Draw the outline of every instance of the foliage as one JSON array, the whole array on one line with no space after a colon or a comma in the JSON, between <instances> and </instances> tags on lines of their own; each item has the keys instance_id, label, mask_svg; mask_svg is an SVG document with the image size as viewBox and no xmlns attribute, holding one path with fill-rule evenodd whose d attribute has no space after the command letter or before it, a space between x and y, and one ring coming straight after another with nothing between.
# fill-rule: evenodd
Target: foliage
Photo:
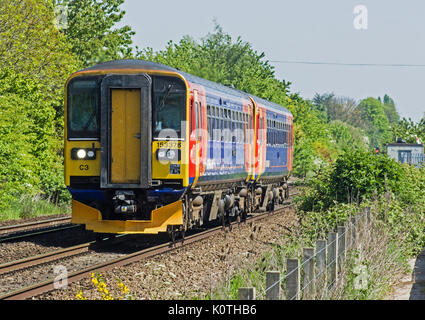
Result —
<instances>
[{"instance_id":1,"label":"foliage","mask_svg":"<svg viewBox=\"0 0 425 320\"><path fill-rule=\"evenodd\" d=\"M385 94L383 98L383 102L384 110L387 116L388 120L391 125L394 124L398 123L400 121L400 117L396 109L395 104L393 99L386 94ZM378 99L380 101L381 101L379 97Z\"/></svg>"},{"instance_id":2,"label":"foliage","mask_svg":"<svg viewBox=\"0 0 425 320\"><path fill-rule=\"evenodd\" d=\"M55 27L53 23L54 17L53 8L44 1L32 0L9 0L0 2L0 70L10 69L22 79L35 83L41 89L34 98L38 100L43 99L48 101L54 106L62 103L62 92L64 79L76 68L77 61L70 53L70 47L65 37Z\"/></svg>"},{"instance_id":3,"label":"foliage","mask_svg":"<svg viewBox=\"0 0 425 320\"><path fill-rule=\"evenodd\" d=\"M370 143L370 147L379 147L382 149L385 144L391 142L391 129L396 126L400 118L395 106L394 100L387 95L385 95L382 102L380 97L377 99L371 97L361 100L359 104L353 99L346 97L336 97L333 93L329 94L316 94L312 100L313 105L316 110L321 113L323 117L326 117L328 122L337 121L342 122L358 131L357 136L360 132L367 137Z\"/></svg>"},{"instance_id":4,"label":"foliage","mask_svg":"<svg viewBox=\"0 0 425 320\"><path fill-rule=\"evenodd\" d=\"M0 2L0 100L2 111L0 122L0 144L3 148L0 163L0 208L3 212L20 200L20 195L48 199L55 203L68 201L70 197L63 183L63 102L64 84L69 75L80 68L92 63L129 56L133 53L130 48L132 32L128 26L116 29L115 25L122 19L124 12L119 9L122 0L99 1L73 0L56 1L52 0L8 0ZM55 23L55 7L59 4L68 7L68 27L60 31Z\"/></svg>"},{"instance_id":5,"label":"foliage","mask_svg":"<svg viewBox=\"0 0 425 320\"><path fill-rule=\"evenodd\" d=\"M332 151L329 138L330 134L326 121L321 117L319 111L314 109L310 102L306 101L296 94L292 94L289 99L289 108L293 115L294 119L294 174L303 177L307 176L307 173L315 170L322 161L320 160L330 161L335 158L335 154L328 151Z\"/></svg>"},{"instance_id":6,"label":"foliage","mask_svg":"<svg viewBox=\"0 0 425 320\"><path fill-rule=\"evenodd\" d=\"M4 154L0 166L0 171L8 177L1 180L0 185L2 192L0 203L2 210L12 203L18 201L22 193L31 197L37 194L47 194L45 198L67 200L64 190L61 153L63 122L63 84L70 73L74 71L78 63L65 38L53 24L54 16L53 7L46 1L24 0L25 1L9 0L0 2L0 101L3 114L0 126L3 133L0 137L0 143L3 147ZM10 125L16 127L11 130Z\"/></svg>"},{"instance_id":7,"label":"foliage","mask_svg":"<svg viewBox=\"0 0 425 320\"><path fill-rule=\"evenodd\" d=\"M397 123L397 124L393 126L393 141L397 139L401 139L408 143L417 143L416 138L417 136L421 143L425 143L425 116L417 124L409 118L409 119L404 118Z\"/></svg>"},{"instance_id":8,"label":"foliage","mask_svg":"<svg viewBox=\"0 0 425 320\"><path fill-rule=\"evenodd\" d=\"M138 58L165 64L170 66L206 79L239 89L286 106L289 83L277 80L274 75L274 68L270 65L268 61L264 61L264 53L259 53L253 49L249 43L245 42L239 37L234 42L231 36L225 33L220 26L216 25L214 33L210 33L198 43L195 40L188 36L183 37L179 43L169 42L166 49L155 53L149 48L139 52Z\"/></svg>"},{"instance_id":9,"label":"foliage","mask_svg":"<svg viewBox=\"0 0 425 320\"><path fill-rule=\"evenodd\" d=\"M28 107L29 102L16 95L9 94L0 96L0 210L4 210L14 198L22 193L31 194L35 194L38 190L40 181L36 174L39 169L35 160L35 156L32 153L31 143L35 135L30 131L33 124L29 118L24 116Z\"/></svg>"},{"instance_id":10,"label":"foliage","mask_svg":"<svg viewBox=\"0 0 425 320\"><path fill-rule=\"evenodd\" d=\"M106 61L132 57L134 53L131 46L132 42L131 38L135 33L128 25L118 28L115 26L124 18L125 12L119 8L125 0L107 0L103 1L89 0L58 0L55 5L61 5L67 7L67 28L63 31L71 45L72 52L76 54L84 67Z\"/></svg>"},{"instance_id":11,"label":"foliage","mask_svg":"<svg viewBox=\"0 0 425 320\"><path fill-rule=\"evenodd\" d=\"M309 180L309 188L298 201L304 224L319 226L320 230L325 230L327 226L333 228L350 214L350 204L367 203L373 200L377 200L377 207L378 217L391 231L392 242L400 240L400 235L403 235L403 245L407 254L417 253L425 244L425 168L418 168L404 164L403 166L386 156L377 156L370 153L357 151L347 151L338 158L333 165L322 170L314 177ZM314 230L316 235L319 230Z\"/></svg>"},{"instance_id":12,"label":"foliage","mask_svg":"<svg viewBox=\"0 0 425 320\"><path fill-rule=\"evenodd\" d=\"M358 106L361 115L365 122L366 126L366 132L370 139L372 146L376 146L382 149L386 143L391 141L391 129L390 124L385 111L383 104L377 99L371 97L363 99Z\"/></svg>"},{"instance_id":13,"label":"foliage","mask_svg":"<svg viewBox=\"0 0 425 320\"><path fill-rule=\"evenodd\" d=\"M346 150L332 165L331 167L326 169L322 168L309 182L311 188L306 195L301 205L301 209L305 211L320 211L328 209L338 202L347 203L356 202L358 203L372 196L381 194L388 190L399 193L404 176L404 172L397 162L385 155L377 156L371 153L359 150Z\"/></svg>"},{"instance_id":14,"label":"foliage","mask_svg":"<svg viewBox=\"0 0 425 320\"><path fill-rule=\"evenodd\" d=\"M335 120L331 122L330 121L329 125L331 136L337 147L341 151L347 148L361 149L366 151L366 143L365 143L363 130L360 129L340 120Z\"/></svg>"},{"instance_id":15,"label":"foliage","mask_svg":"<svg viewBox=\"0 0 425 320\"><path fill-rule=\"evenodd\" d=\"M323 114L323 117L329 122L339 120L346 123L359 128L364 128L365 126L364 120L362 118L359 110L358 105L354 99L347 97L338 97L333 93L326 93L321 95L316 93L312 101L314 108Z\"/></svg>"}]
</instances>

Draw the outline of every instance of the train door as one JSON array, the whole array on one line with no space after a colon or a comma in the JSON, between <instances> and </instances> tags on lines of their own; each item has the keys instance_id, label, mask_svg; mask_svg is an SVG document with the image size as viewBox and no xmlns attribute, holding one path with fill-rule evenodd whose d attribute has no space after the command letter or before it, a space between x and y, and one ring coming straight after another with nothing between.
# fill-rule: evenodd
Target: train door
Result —
<instances>
[{"instance_id":1,"label":"train door","mask_svg":"<svg viewBox=\"0 0 425 320\"><path fill-rule=\"evenodd\" d=\"M293 168L293 154L294 150L293 141L293 119L291 116L287 116L287 121L289 129L288 136L288 163L288 170L291 172Z\"/></svg>"},{"instance_id":2,"label":"train door","mask_svg":"<svg viewBox=\"0 0 425 320\"><path fill-rule=\"evenodd\" d=\"M193 92L193 99L191 102L191 129L190 127L191 135L190 133L191 147L190 145L191 152L190 153L191 157L190 161L194 170L192 171L194 179L193 185L195 185L200 173L203 169L203 165L201 159L203 150L202 145L202 140L203 140L201 128L202 128L202 102L199 96L199 92L195 89Z\"/></svg>"},{"instance_id":3,"label":"train door","mask_svg":"<svg viewBox=\"0 0 425 320\"><path fill-rule=\"evenodd\" d=\"M199 174L201 177L205 171L206 162L207 156L207 144L208 140L207 123L207 116L206 112L207 108L206 103L206 98L204 93L200 94L198 93L197 97L198 105L198 111L197 109L198 117L198 133L197 138L198 140L197 145L198 143L199 166Z\"/></svg>"},{"instance_id":4,"label":"train door","mask_svg":"<svg viewBox=\"0 0 425 320\"><path fill-rule=\"evenodd\" d=\"M248 175L248 181L254 173L254 167L255 163L254 158L254 153L255 151L253 123L254 119L254 106L255 102L251 99L251 101L244 105L244 113L243 117L244 127L244 132L245 142L244 140L245 148L245 169Z\"/></svg>"},{"instance_id":5,"label":"train door","mask_svg":"<svg viewBox=\"0 0 425 320\"><path fill-rule=\"evenodd\" d=\"M255 179L257 180L264 171L265 167L266 153L266 147L267 142L266 139L267 132L266 117L266 111L256 103L255 108Z\"/></svg>"},{"instance_id":6,"label":"train door","mask_svg":"<svg viewBox=\"0 0 425 320\"><path fill-rule=\"evenodd\" d=\"M151 143L151 122L145 119L151 119L151 81L148 75L131 76L127 75L113 75L103 78L101 89L101 102L102 106L101 113L101 188L148 188L151 184Z\"/></svg>"},{"instance_id":7,"label":"train door","mask_svg":"<svg viewBox=\"0 0 425 320\"><path fill-rule=\"evenodd\" d=\"M140 160L141 156L140 151L140 138L141 140L140 125L141 120L140 115L140 90L134 89L111 89L111 96L112 105L111 116L111 183L134 183L139 184L141 176Z\"/></svg>"}]
</instances>

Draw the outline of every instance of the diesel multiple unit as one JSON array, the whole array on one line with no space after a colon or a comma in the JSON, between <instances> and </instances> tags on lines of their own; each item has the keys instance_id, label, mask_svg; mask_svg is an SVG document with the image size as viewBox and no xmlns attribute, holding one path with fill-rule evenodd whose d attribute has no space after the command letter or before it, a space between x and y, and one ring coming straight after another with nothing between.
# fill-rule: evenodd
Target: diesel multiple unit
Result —
<instances>
[{"instance_id":1,"label":"diesel multiple unit","mask_svg":"<svg viewBox=\"0 0 425 320\"><path fill-rule=\"evenodd\" d=\"M218 219L223 222L233 217L242 218L256 210L272 210L275 204L280 203L287 197L287 180L292 170L293 150L292 114L284 107L241 91L200 78L161 64L138 60L121 60L103 63L77 72L66 82L65 121L65 182L72 195L72 222L85 225L87 229L102 233L150 233L183 231Z\"/></svg>"}]
</instances>

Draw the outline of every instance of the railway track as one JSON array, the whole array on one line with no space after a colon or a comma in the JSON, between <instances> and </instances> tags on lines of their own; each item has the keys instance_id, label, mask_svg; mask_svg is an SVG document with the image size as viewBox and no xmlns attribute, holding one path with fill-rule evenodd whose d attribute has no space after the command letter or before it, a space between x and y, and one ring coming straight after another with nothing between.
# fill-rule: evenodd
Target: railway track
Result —
<instances>
[{"instance_id":1,"label":"railway track","mask_svg":"<svg viewBox=\"0 0 425 320\"><path fill-rule=\"evenodd\" d=\"M0 242L4 242L19 239L45 234L52 232L63 231L61 230L76 228L80 226L76 225L71 225L71 216L64 217L44 220L21 224L0 227Z\"/></svg>"},{"instance_id":2,"label":"railway track","mask_svg":"<svg viewBox=\"0 0 425 320\"><path fill-rule=\"evenodd\" d=\"M22 231L28 231L28 229L34 229L38 228L49 227L60 224L64 224L71 223L71 216L65 216L67 217L63 217L38 221L20 224L0 227L0 235L8 234L17 232Z\"/></svg>"},{"instance_id":3,"label":"railway track","mask_svg":"<svg viewBox=\"0 0 425 320\"><path fill-rule=\"evenodd\" d=\"M88 251L90 246L97 242L95 241L79 245L43 254L14 261L6 263L0 265L0 275L2 275L11 272L17 271L22 269L49 262L86 252Z\"/></svg>"},{"instance_id":4,"label":"railway track","mask_svg":"<svg viewBox=\"0 0 425 320\"><path fill-rule=\"evenodd\" d=\"M186 237L183 241L171 242L167 242L128 254L100 263L94 264L68 274L67 279L68 284L89 277L92 272L102 272L148 258L197 242L214 235L223 232L223 226L218 226ZM95 245L95 241L33 257L28 258L0 265L0 275L12 272L44 263L55 261L59 259L75 256L89 251L91 246ZM35 284L0 296L0 300L18 300L27 299L49 291L55 290L55 279L52 278ZM245 223L251 223L283 212L288 208L294 205L290 202L277 208L273 213L261 213L255 214L247 218ZM240 223L236 221L226 228L231 228ZM103 244L108 246L108 241ZM298 194L294 193L291 198Z\"/></svg>"}]
</instances>

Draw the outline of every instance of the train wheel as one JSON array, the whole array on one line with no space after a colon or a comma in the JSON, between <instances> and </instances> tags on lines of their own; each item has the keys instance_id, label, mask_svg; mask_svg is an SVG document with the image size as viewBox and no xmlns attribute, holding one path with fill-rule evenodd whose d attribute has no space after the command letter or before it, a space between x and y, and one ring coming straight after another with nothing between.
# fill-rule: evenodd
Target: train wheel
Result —
<instances>
[{"instance_id":1,"label":"train wheel","mask_svg":"<svg viewBox=\"0 0 425 320\"><path fill-rule=\"evenodd\" d=\"M183 245L185 235L185 231L183 226L177 226L169 225L171 226L167 226L167 234L169 238L169 239L172 243L172 246L176 247L175 246L177 241L181 239Z\"/></svg>"},{"instance_id":2,"label":"train wheel","mask_svg":"<svg viewBox=\"0 0 425 320\"><path fill-rule=\"evenodd\" d=\"M229 227L229 231L232 231L232 227L231 218L229 212L227 212L226 217L227 222Z\"/></svg>"},{"instance_id":3,"label":"train wheel","mask_svg":"<svg viewBox=\"0 0 425 320\"><path fill-rule=\"evenodd\" d=\"M167 225L167 234L169 238L169 239L172 243L173 248L175 246L176 234L175 226L173 226L169 225L168 227Z\"/></svg>"},{"instance_id":4,"label":"train wheel","mask_svg":"<svg viewBox=\"0 0 425 320\"><path fill-rule=\"evenodd\" d=\"M225 228L225 219L224 214L220 214L220 218L219 218L222 225L222 229L224 232Z\"/></svg>"}]
</instances>

